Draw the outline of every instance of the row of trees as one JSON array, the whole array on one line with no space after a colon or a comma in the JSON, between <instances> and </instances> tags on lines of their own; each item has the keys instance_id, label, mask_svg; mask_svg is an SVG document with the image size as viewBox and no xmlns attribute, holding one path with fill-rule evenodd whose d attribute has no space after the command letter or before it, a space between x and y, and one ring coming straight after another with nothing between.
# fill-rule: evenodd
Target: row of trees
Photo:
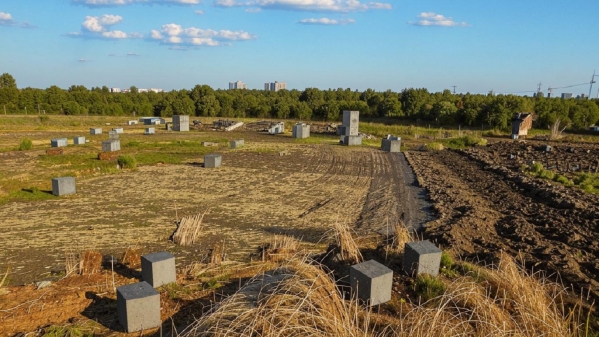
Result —
<instances>
[{"instance_id":1,"label":"row of trees","mask_svg":"<svg viewBox=\"0 0 599 337\"><path fill-rule=\"evenodd\" d=\"M484 125L496 128L507 128L513 115L518 112L533 112L538 116L536 127L549 127L558 117L575 129L583 129L599 121L599 100L575 99L564 100L556 98L532 97L509 95L453 94L448 90L432 93L425 89L408 88L398 93L390 90L381 93L370 89L360 92L349 89L324 90L309 88L302 91L294 90L282 90L277 92L257 90L215 90L207 85L197 85L190 90L184 89L161 93L149 92L141 93L133 86L128 93L111 93L108 87L94 87L90 89L80 85L74 85L65 90L55 86L44 89L27 88L19 89L11 75L6 73L0 76L0 106L12 113L36 113L40 111L51 114L77 115L81 114L106 115L170 116L177 114L198 116L247 117L339 121L342 110L359 110L362 117L380 117L403 118L418 122L441 125Z\"/></svg>"}]
</instances>

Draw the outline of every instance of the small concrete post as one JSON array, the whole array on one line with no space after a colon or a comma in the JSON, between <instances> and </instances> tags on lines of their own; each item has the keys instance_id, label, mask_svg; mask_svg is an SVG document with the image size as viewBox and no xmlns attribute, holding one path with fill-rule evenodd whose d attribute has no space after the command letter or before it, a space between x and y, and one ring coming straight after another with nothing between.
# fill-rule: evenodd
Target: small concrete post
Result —
<instances>
[{"instance_id":1,"label":"small concrete post","mask_svg":"<svg viewBox=\"0 0 599 337\"><path fill-rule=\"evenodd\" d=\"M441 250L428 240L406 243L405 246L403 266L405 272L414 277L420 274L426 273L432 276L437 276L439 271L442 252Z\"/></svg>"},{"instance_id":2,"label":"small concrete post","mask_svg":"<svg viewBox=\"0 0 599 337\"><path fill-rule=\"evenodd\" d=\"M159 292L146 282L139 282L131 284L117 287L117 311L119 323L124 327L127 332L134 332L159 327L162 323L160 315L160 296Z\"/></svg>"},{"instance_id":3,"label":"small concrete post","mask_svg":"<svg viewBox=\"0 0 599 337\"><path fill-rule=\"evenodd\" d=\"M222 164L222 156L219 154L208 154L204 156L204 167L207 168L213 168L220 167Z\"/></svg>"},{"instance_id":4,"label":"small concrete post","mask_svg":"<svg viewBox=\"0 0 599 337\"><path fill-rule=\"evenodd\" d=\"M176 278L175 257L171 254L167 252L160 252L144 255L141 257L142 273L142 280L147 282L155 288L159 287L165 284L176 282Z\"/></svg>"},{"instance_id":5,"label":"small concrete post","mask_svg":"<svg viewBox=\"0 0 599 337\"><path fill-rule=\"evenodd\" d=\"M355 296L367 302L371 306L377 305L387 302L391 299L391 295L393 278L393 271L385 266L374 260L371 260L351 266L350 271L350 283L353 296Z\"/></svg>"},{"instance_id":6,"label":"small concrete post","mask_svg":"<svg viewBox=\"0 0 599 337\"><path fill-rule=\"evenodd\" d=\"M52 195L59 196L71 194L76 194L76 186L74 177L61 177L57 178L52 178Z\"/></svg>"}]
</instances>

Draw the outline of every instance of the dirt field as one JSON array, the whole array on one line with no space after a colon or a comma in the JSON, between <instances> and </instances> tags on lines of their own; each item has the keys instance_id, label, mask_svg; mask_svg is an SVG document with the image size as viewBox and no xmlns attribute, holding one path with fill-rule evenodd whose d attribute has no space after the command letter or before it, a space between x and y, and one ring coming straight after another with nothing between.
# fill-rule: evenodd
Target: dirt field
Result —
<instances>
[{"instance_id":1,"label":"dirt field","mask_svg":"<svg viewBox=\"0 0 599 337\"><path fill-rule=\"evenodd\" d=\"M521 142L503 141L465 151L416 152L409 154L410 161L415 168L421 184L428 189L430 198L440 218L429 223L425 232L427 236L465 259L493 261L499 251L504 250L516 256L520 255L527 266L555 277L559 274L564 285L574 285L577 290L591 291L595 298L599 295L599 265L597 261L599 250L599 197L579 190L525 175L519 171L522 164L530 165L535 159L554 169L571 175L567 168L570 163L580 164L584 170L595 171L599 147L587 144L554 143L551 152L544 152L546 142Z\"/></svg>"}]
</instances>

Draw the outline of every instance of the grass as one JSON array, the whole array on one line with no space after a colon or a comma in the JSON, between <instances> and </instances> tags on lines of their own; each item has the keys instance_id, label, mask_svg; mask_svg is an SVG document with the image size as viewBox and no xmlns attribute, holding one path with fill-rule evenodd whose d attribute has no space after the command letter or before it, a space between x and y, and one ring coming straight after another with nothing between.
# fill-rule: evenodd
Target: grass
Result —
<instances>
[{"instance_id":1,"label":"grass","mask_svg":"<svg viewBox=\"0 0 599 337\"><path fill-rule=\"evenodd\" d=\"M66 325L51 325L42 329L40 336L45 337L91 337L95 335L94 332L96 328L94 323L90 322L79 323Z\"/></svg>"},{"instance_id":2,"label":"grass","mask_svg":"<svg viewBox=\"0 0 599 337\"><path fill-rule=\"evenodd\" d=\"M579 188L586 192L595 194L599 193L599 174L593 173L578 173L572 180L565 176L546 169L543 166L540 162L536 162L531 165L522 167L522 171L539 178L551 180L564 185L565 186L574 186Z\"/></svg>"},{"instance_id":3,"label":"grass","mask_svg":"<svg viewBox=\"0 0 599 337\"><path fill-rule=\"evenodd\" d=\"M425 149L428 151L441 151L445 148L443 144L438 142L431 142L433 143L428 143L425 145Z\"/></svg>"},{"instance_id":4,"label":"grass","mask_svg":"<svg viewBox=\"0 0 599 337\"><path fill-rule=\"evenodd\" d=\"M122 155L117 158L117 162L121 168L123 168L135 170L137 167L137 163L135 158L131 155Z\"/></svg>"},{"instance_id":5,"label":"grass","mask_svg":"<svg viewBox=\"0 0 599 337\"><path fill-rule=\"evenodd\" d=\"M417 276L414 287L415 287L415 293L419 296L421 300L425 302L443 295L447 288L445 284L439 278L426 274L421 274Z\"/></svg>"},{"instance_id":6,"label":"grass","mask_svg":"<svg viewBox=\"0 0 599 337\"><path fill-rule=\"evenodd\" d=\"M363 257L357 243L354 239L354 235L349 225L338 221L334 223L333 228L330 232L332 236L333 246L336 251L340 254L342 260L350 263L351 264L356 264L362 262Z\"/></svg>"},{"instance_id":7,"label":"grass","mask_svg":"<svg viewBox=\"0 0 599 337\"><path fill-rule=\"evenodd\" d=\"M33 148L33 144L32 140L28 138L24 138L19 145L18 150L21 151L31 150Z\"/></svg>"},{"instance_id":8,"label":"grass","mask_svg":"<svg viewBox=\"0 0 599 337\"><path fill-rule=\"evenodd\" d=\"M471 135L467 135L465 136L451 139L446 142L447 147L454 149L462 149L475 146L484 146L487 144L487 140L483 138L476 137Z\"/></svg>"}]
</instances>

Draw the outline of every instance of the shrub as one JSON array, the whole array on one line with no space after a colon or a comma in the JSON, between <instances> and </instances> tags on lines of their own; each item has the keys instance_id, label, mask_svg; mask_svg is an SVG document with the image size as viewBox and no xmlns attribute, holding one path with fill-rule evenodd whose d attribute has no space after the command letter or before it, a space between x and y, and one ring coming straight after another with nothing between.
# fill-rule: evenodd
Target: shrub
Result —
<instances>
[{"instance_id":1,"label":"shrub","mask_svg":"<svg viewBox=\"0 0 599 337\"><path fill-rule=\"evenodd\" d=\"M428 151L440 151L444 149L444 148L443 144L435 142L431 143L429 143L425 145L425 149Z\"/></svg>"},{"instance_id":2,"label":"shrub","mask_svg":"<svg viewBox=\"0 0 599 337\"><path fill-rule=\"evenodd\" d=\"M557 174L554 178L555 181L564 185L570 185L571 182L570 181L567 177L559 174Z\"/></svg>"},{"instance_id":3,"label":"shrub","mask_svg":"<svg viewBox=\"0 0 599 337\"><path fill-rule=\"evenodd\" d=\"M530 167L530 171L534 173L540 173L543 169L543 165L539 162L534 162Z\"/></svg>"},{"instance_id":4,"label":"shrub","mask_svg":"<svg viewBox=\"0 0 599 337\"><path fill-rule=\"evenodd\" d=\"M136 165L137 165L136 161L134 157L130 155L122 155L117 158L118 163L121 168L136 169Z\"/></svg>"},{"instance_id":5,"label":"shrub","mask_svg":"<svg viewBox=\"0 0 599 337\"><path fill-rule=\"evenodd\" d=\"M440 265L441 265L442 268L446 268L449 269L453 266L453 262L454 263L452 258L448 253L444 252L442 252Z\"/></svg>"},{"instance_id":6,"label":"shrub","mask_svg":"<svg viewBox=\"0 0 599 337\"><path fill-rule=\"evenodd\" d=\"M555 174L553 171L549 170L542 169L539 173L539 177L544 179L553 180L555 176Z\"/></svg>"},{"instance_id":7,"label":"shrub","mask_svg":"<svg viewBox=\"0 0 599 337\"><path fill-rule=\"evenodd\" d=\"M31 150L33 146L32 140L28 138L24 138L21 142L18 149L20 151Z\"/></svg>"}]
</instances>

